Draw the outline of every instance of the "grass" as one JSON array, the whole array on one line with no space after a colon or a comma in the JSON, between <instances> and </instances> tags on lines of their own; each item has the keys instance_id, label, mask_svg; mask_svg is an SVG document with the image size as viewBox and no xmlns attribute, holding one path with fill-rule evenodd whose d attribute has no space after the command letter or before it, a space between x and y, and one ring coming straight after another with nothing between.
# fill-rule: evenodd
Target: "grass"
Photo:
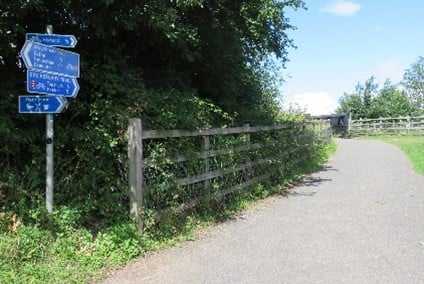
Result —
<instances>
[{"instance_id":1,"label":"grass","mask_svg":"<svg viewBox=\"0 0 424 284\"><path fill-rule=\"evenodd\" d=\"M375 136L371 139L376 139L384 141L395 145L401 149L407 156L413 165L415 171L420 174L424 175L424 136L407 136L401 135L391 136L386 135L382 136Z\"/></svg>"},{"instance_id":2,"label":"grass","mask_svg":"<svg viewBox=\"0 0 424 284\"><path fill-rule=\"evenodd\" d=\"M36 224L23 224L13 215L9 218L3 214L0 219L4 223L8 221L8 225L0 230L0 283L86 283L88 279L97 278L100 271L113 268L124 264L129 260L149 248L149 243L144 241L133 224L122 224L111 227L95 236L88 230L67 224L55 216L51 217L48 222L41 221ZM63 208L60 215L64 215L69 209Z\"/></svg>"},{"instance_id":3,"label":"grass","mask_svg":"<svg viewBox=\"0 0 424 284\"><path fill-rule=\"evenodd\" d=\"M22 220L12 212L0 213L0 283L84 283L99 282L105 274L115 268L125 265L128 261L149 251L153 251L163 248L172 246L185 240L192 240L196 231L211 224L227 219L256 201L284 190L282 186L273 186L266 184L259 184L250 191L230 194L212 204L205 204L189 214L178 216L171 215L156 224L146 215L145 231L140 232L132 221L127 219L96 232L81 227L78 223L80 212L68 207L57 208L53 215L48 215L44 208L32 210L29 214L34 221L28 222ZM336 144L332 141L328 146L319 146L314 158L301 165L285 182L290 183L303 175L316 170L329 156L335 152Z\"/></svg>"}]
</instances>

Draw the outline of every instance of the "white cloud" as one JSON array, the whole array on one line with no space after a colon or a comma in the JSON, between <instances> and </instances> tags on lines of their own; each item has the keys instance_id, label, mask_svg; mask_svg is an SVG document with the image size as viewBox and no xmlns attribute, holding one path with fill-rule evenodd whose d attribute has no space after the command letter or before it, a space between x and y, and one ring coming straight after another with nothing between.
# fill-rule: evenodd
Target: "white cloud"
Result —
<instances>
[{"instance_id":1,"label":"white cloud","mask_svg":"<svg viewBox=\"0 0 424 284\"><path fill-rule=\"evenodd\" d=\"M325 92L306 92L304 93L296 94L289 98L284 99L283 105L287 109L291 107L296 109L300 109L312 115L319 115L330 114L334 112L338 105L338 103L333 99Z\"/></svg>"},{"instance_id":2,"label":"white cloud","mask_svg":"<svg viewBox=\"0 0 424 284\"><path fill-rule=\"evenodd\" d=\"M395 59L391 59L380 63L376 68L375 72L377 80L382 82L386 80L386 79L390 79L395 83L396 83L402 80L406 67L397 60Z\"/></svg>"},{"instance_id":3,"label":"white cloud","mask_svg":"<svg viewBox=\"0 0 424 284\"><path fill-rule=\"evenodd\" d=\"M361 8L359 4L353 2L342 0L338 1L335 1L330 5L320 10L323 12L330 13L339 16L344 16L346 17L355 15L360 9Z\"/></svg>"}]
</instances>

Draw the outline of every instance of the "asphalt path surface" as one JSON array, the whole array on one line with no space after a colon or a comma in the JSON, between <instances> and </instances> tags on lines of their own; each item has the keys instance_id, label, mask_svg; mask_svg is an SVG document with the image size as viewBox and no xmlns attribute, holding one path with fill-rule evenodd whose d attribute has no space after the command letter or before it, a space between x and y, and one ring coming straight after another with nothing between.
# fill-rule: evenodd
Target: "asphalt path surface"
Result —
<instances>
[{"instance_id":1,"label":"asphalt path surface","mask_svg":"<svg viewBox=\"0 0 424 284\"><path fill-rule=\"evenodd\" d=\"M103 283L282 283L424 283L424 176L414 173L411 164L403 153L392 145L376 141L338 140L338 151L321 170L308 177L298 186L290 190L289 195L270 198L225 223L216 225L199 235L195 241L187 242L178 247L162 251L139 259L109 276Z\"/></svg>"}]
</instances>

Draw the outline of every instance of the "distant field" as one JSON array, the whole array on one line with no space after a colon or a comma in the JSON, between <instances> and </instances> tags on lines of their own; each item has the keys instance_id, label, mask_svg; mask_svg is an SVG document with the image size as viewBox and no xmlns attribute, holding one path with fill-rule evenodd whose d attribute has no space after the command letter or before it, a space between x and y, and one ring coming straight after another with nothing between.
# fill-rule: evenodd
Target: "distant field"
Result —
<instances>
[{"instance_id":1,"label":"distant field","mask_svg":"<svg viewBox=\"0 0 424 284\"><path fill-rule=\"evenodd\" d=\"M419 173L424 175L424 136L376 136L371 139L378 139L383 141L388 142L397 146L406 154L412 163L415 171Z\"/></svg>"}]
</instances>

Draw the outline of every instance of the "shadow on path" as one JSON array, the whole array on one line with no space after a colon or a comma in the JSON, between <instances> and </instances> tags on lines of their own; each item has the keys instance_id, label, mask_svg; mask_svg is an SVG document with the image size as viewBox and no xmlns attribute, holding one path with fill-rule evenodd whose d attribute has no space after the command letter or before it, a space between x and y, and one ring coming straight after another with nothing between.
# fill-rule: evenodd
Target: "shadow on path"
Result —
<instances>
[{"instance_id":1,"label":"shadow on path","mask_svg":"<svg viewBox=\"0 0 424 284\"><path fill-rule=\"evenodd\" d=\"M315 172L309 175L302 178L296 182L291 185L284 194L286 196L314 196L316 193L316 191L310 191L312 192L307 191L303 191L299 190L299 189L311 187L317 187L326 182L331 182L332 180L333 179L325 178L321 177L320 174L324 172L333 171L338 171L338 170L328 165L323 165Z\"/></svg>"}]
</instances>

